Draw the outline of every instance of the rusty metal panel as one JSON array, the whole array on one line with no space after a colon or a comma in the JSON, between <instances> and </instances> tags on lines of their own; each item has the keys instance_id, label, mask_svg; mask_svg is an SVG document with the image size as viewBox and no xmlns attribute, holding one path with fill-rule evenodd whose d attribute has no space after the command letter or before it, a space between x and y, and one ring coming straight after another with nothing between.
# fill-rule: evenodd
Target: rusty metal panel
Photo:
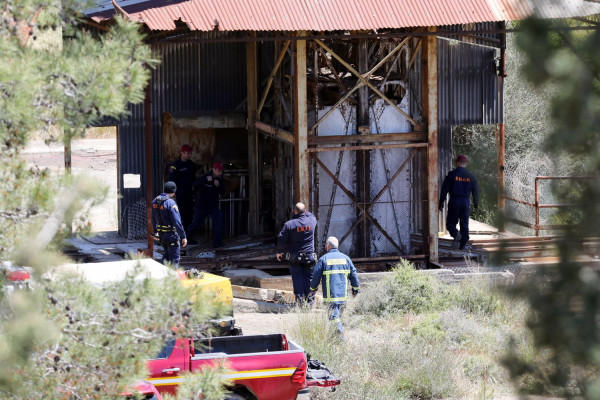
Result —
<instances>
[{"instance_id":1,"label":"rusty metal panel","mask_svg":"<svg viewBox=\"0 0 600 400\"><path fill-rule=\"evenodd\" d=\"M246 79L244 43L206 43L166 44L154 45L155 54L163 61L152 73L151 82L151 101L153 165L153 192L158 193L162 187L162 138L161 115L166 111L173 113L209 110L233 110L244 100L246 93L245 83ZM145 200L145 166L144 109L142 105L130 105L129 110L130 114L119 122L119 190L123 197L119 200L121 213L118 227L124 236L133 236L129 230L136 229L138 216L131 214L138 212L138 203ZM142 176L140 188L123 188L123 174L133 174Z\"/></svg>"},{"instance_id":2,"label":"rusty metal panel","mask_svg":"<svg viewBox=\"0 0 600 400\"><path fill-rule=\"evenodd\" d=\"M295 31L300 30L319 31L377 29L436 26L484 22L519 20L535 14L543 18L562 18L600 14L600 5L582 0L567 0L552 2L545 0L391 0L280 0L275 2L271 0L254 0L249 2L240 0L199 0L177 1L152 0L148 1L126 1L117 3L130 19L146 24L152 31L168 31L176 29L176 21L186 24L190 30L211 31L215 30L228 31L244 30L255 31ZM86 14L97 20L111 18L115 10L107 6L106 0L98 0L97 3L103 6L90 9Z\"/></svg>"}]
</instances>

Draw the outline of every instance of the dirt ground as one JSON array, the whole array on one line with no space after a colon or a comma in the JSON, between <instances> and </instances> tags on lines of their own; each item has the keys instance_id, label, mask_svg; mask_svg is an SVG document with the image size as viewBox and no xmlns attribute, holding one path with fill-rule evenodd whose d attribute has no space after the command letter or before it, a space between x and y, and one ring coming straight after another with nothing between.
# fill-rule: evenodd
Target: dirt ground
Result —
<instances>
[{"instance_id":1,"label":"dirt ground","mask_svg":"<svg viewBox=\"0 0 600 400\"><path fill-rule=\"evenodd\" d=\"M283 313L279 314L273 313L244 313L236 312L234 315L237 325L241 327L244 335L254 335L280 333L284 333L296 317L294 313Z\"/></svg>"}]
</instances>

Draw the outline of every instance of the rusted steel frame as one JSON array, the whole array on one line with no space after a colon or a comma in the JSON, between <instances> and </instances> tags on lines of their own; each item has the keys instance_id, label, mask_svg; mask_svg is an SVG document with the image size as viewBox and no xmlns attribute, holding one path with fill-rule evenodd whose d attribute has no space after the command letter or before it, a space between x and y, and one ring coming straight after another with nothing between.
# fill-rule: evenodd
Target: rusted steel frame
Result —
<instances>
[{"instance_id":1,"label":"rusted steel frame","mask_svg":"<svg viewBox=\"0 0 600 400\"><path fill-rule=\"evenodd\" d=\"M511 201L525 205L533 207L535 207L535 204L533 203L511 197L512 196L503 195L502 197L507 200Z\"/></svg>"},{"instance_id":2,"label":"rusted steel frame","mask_svg":"<svg viewBox=\"0 0 600 400\"><path fill-rule=\"evenodd\" d=\"M293 120L289 110L286 104L285 98L284 98L283 94L283 90L281 85L278 79L275 79L274 84L276 91L277 92L280 99L280 102L282 106L285 113L286 118L289 123L293 123Z\"/></svg>"},{"instance_id":3,"label":"rusted steel frame","mask_svg":"<svg viewBox=\"0 0 600 400\"><path fill-rule=\"evenodd\" d=\"M310 208L309 200L310 194L308 151L308 120L307 97L307 74L306 41L298 40L295 44L293 51L294 75L293 79L294 85L293 95L294 117L294 144L295 178L294 180L296 201L306 202ZM299 36L304 33L298 32Z\"/></svg>"},{"instance_id":4,"label":"rusted steel frame","mask_svg":"<svg viewBox=\"0 0 600 400\"><path fill-rule=\"evenodd\" d=\"M383 89L393 69L394 65L394 63L395 65L402 54L401 50L394 58L394 60L392 60L390 68L389 68L384 77L381 84L380 85L380 90L384 91L383 90Z\"/></svg>"},{"instance_id":5,"label":"rusted steel frame","mask_svg":"<svg viewBox=\"0 0 600 400\"><path fill-rule=\"evenodd\" d=\"M411 37L407 37L403 40L389 53L377 64L369 71L365 74L363 76L368 79L371 75L383 65L397 52L402 49L407 42L411 39ZM399 53L398 56L400 55Z\"/></svg>"},{"instance_id":6,"label":"rusted steel frame","mask_svg":"<svg viewBox=\"0 0 600 400\"><path fill-rule=\"evenodd\" d=\"M260 118L260 115L265 102L272 83L275 76L283 60L287 50L291 42L289 39L284 44L283 48L280 53L274 67L269 76L261 99L258 106L256 114L257 114L257 118Z\"/></svg>"},{"instance_id":7,"label":"rusted steel frame","mask_svg":"<svg viewBox=\"0 0 600 400\"><path fill-rule=\"evenodd\" d=\"M418 141L425 142L427 139L427 132L402 132L400 133L391 133L367 135L343 135L321 136L313 136L309 137L308 145L349 144L360 144L386 142L411 141Z\"/></svg>"},{"instance_id":8,"label":"rusted steel frame","mask_svg":"<svg viewBox=\"0 0 600 400\"><path fill-rule=\"evenodd\" d=\"M356 85L341 98L336 103L336 104L329 109L310 129L311 136L315 131L319 124L322 122L333 112L347 99L357 90L363 86L365 86L361 83Z\"/></svg>"},{"instance_id":9,"label":"rusted steel frame","mask_svg":"<svg viewBox=\"0 0 600 400\"><path fill-rule=\"evenodd\" d=\"M153 237L154 231L152 223L152 199L153 201L152 184L153 169L152 156L153 153L152 148L151 119L151 89L150 82L148 82L145 92L144 107L144 121L145 143L146 173L146 195L147 217L147 243L149 254L152 255L154 248L154 239Z\"/></svg>"},{"instance_id":10,"label":"rusted steel frame","mask_svg":"<svg viewBox=\"0 0 600 400\"><path fill-rule=\"evenodd\" d=\"M410 60L409 61L409 66L408 64L409 69L411 68L413 64L422 45L422 39L418 39L417 45L416 45Z\"/></svg>"},{"instance_id":11,"label":"rusted steel frame","mask_svg":"<svg viewBox=\"0 0 600 400\"><path fill-rule=\"evenodd\" d=\"M340 93L346 92L348 89L339 76L330 59L323 53L323 49L320 47L316 47L316 52L317 50L318 54L322 54L323 58L324 59L335 78L337 84L340 90Z\"/></svg>"},{"instance_id":12,"label":"rusted steel frame","mask_svg":"<svg viewBox=\"0 0 600 400\"><path fill-rule=\"evenodd\" d=\"M404 250L389 236L385 230L370 214L375 204L385 191L393 182L406 166L416 153L416 149L413 150L409 156L399 168L394 175L386 184L368 206L363 205L342 185L322 162L315 155L315 158L325 171L343 191L347 194L354 204L359 210L361 214L343 236L340 240L340 244L346 239L355 227L367 218L374 224L394 246L401 252ZM354 146L351 150L355 150Z\"/></svg>"},{"instance_id":13,"label":"rusted steel frame","mask_svg":"<svg viewBox=\"0 0 600 400\"><path fill-rule=\"evenodd\" d=\"M314 158L317 163L321 166L326 173L328 175L332 178L335 184L339 186L342 191L349 197L355 207L356 206L361 211L364 207L360 205L360 202L339 180L315 154Z\"/></svg>"},{"instance_id":14,"label":"rusted steel frame","mask_svg":"<svg viewBox=\"0 0 600 400\"><path fill-rule=\"evenodd\" d=\"M541 204L540 203L539 208L554 208L573 207L578 207L581 205L575 204Z\"/></svg>"},{"instance_id":15,"label":"rusted steel frame","mask_svg":"<svg viewBox=\"0 0 600 400\"><path fill-rule=\"evenodd\" d=\"M536 236L539 236L540 214L539 201L539 181L537 177L536 176L535 183L535 230Z\"/></svg>"},{"instance_id":16,"label":"rusted steel frame","mask_svg":"<svg viewBox=\"0 0 600 400\"><path fill-rule=\"evenodd\" d=\"M260 121L254 121L254 127L262 133L268 136L286 143L294 145L294 135L291 133L283 129L275 127Z\"/></svg>"},{"instance_id":17,"label":"rusted steel frame","mask_svg":"<svg viewBox=\"0 0 600 400\"><path fill-rule=\"evenodd\" d=\"M599 177L597 176L586 175L583 175L579 176L538 176L534 179L538 180L542 180L561 179L573 180L582 179L596 179Z\"/></svg>"},{"instance_id":18,"label":"rusted steel frame","mask_svg":"<svg viewBox=\"0 0 600 400\"><path fill-rule=\"evenodd\" d=\"M392 178L391 178L367 207L359 208L361 214L356 220L346 233L345 233L340 241L340 243L351 233L354 228L366 218L368 217L378 199L382 196L385 191L393 182L406 166L416 153L417 149L413 149L413 150L409 156L405 161L399 168ZM387 234L381 227L382 233ZM395 244L393 240L390 241ZM400 246L394 245L398 248Z\"/></svg>"},{"instance_id":19,"label":"rusted steel frame","mask_svg":"<svg viewBox=\"0 0 600 400\"><path fill-rule=\"evenodd\" d=\"M372 84L370 83L368 79L364 77L359 73L349 64L322 42L321 40L315 39L316 42L334 57L341 63L362 82L362 83L370 88L380 97L395 108L398 112L411 122L415 127L415 128L420 129L421 125L418 123L405 112L401 109L390 99Z\"/></svg>"},{"instance_id":20,"label":"rusted steel frame","mask_svg":"<svg viewBox=\"0 0 600 400\"><path fill-rule=\"evenodd\" d=\"M376 145L364 145L354 146L350 149L353 151L360 150L368 150L386 148L386 149L395 148L423 148L428 147L428 143L406 143L404 144L398 144ZM340 151L340 147L317 147L315 148L308 148L307 152L315 152L336 151Z\"/></svg>"},{"instance_id":21,"label":"rusted steel frame","mask_svg":"<svg viewBox=\"0 0 600 400\"><path fill-rule=\"evenodd\" d=\"M320 186L320 178L317 165L309 152L309 161L311 168L311 184L313 188L311 195L313 196L311 209L317 221L320 219L320 194L319 190ZM319 104L319 93L320 89L319 82L319 46L312 42L310 42L310 47L313 57L313 78L315 83L313 89L314 111L317 116L320 105ZM318 238L321 228L318 224L313 235ZM320 249L320 244L316 244L315 250ZM317 133L316 131L310 131L313 135Z\"/></svg>"},{"instance_id":22,"label":"rusted steel frame","mask_svg":"<svg viewBox=\"0 0 600 400\"><path fill-rule=\"evenodd\" d=\"M334 205L335 198L337 191L338 185L334 185L331 191L329 206L326 219L324 232L323 233L323 243L327 238L327 237L331 220L332 213ZM340 151L338 161L336 167L336 176L339 176L341 169L342 164L345 151ZM319 156L313 153L312 152L311 157L315 158Z\"/></svg>"}]
</instances>

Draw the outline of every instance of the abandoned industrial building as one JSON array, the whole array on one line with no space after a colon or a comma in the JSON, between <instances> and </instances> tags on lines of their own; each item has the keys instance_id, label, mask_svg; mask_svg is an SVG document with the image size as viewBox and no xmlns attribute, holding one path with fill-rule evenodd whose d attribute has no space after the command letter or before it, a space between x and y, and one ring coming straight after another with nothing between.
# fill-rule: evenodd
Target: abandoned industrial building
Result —
<instances>
[{"instance_id":1,"label":"abandoned industrial building","mask_svg":"<svg viewBox=\"0 0 600 400\"><path fill-rule=\"evenodd\" d=\"M161 64L152 73L144 104L130 106L128 118L108 123L118 126L119 232L124 237L147 237L147 205L163 186L167 164L178 157L181 144L188 143L195 149L191 159L206 171L215 159L224 162L227 191L221 202L226 236L231 242L249 245L241 257L225 253L221 260L238 260L240 265L251 265L253 257L273 256L273 246L259 247L257 243L274 239L297 201L303 201L318 220L315 243L321 250L328 235L339 237L341 251L367 264L407 258L436 264L440 259L439 232L444 230L443 217L438 210L439 188L453 161L452 127L460 124L489 124L496 129L498 188L504 186L504 101L506 21L521 20L535 13L542 18L582 17L599 12L599 5L578 0L565 7L536 8L536 2L457 0L446 2L427 0L346 2L342 1L253 1L242 7L234 0L139 0L115 1L102 0L86 12L89 29L106 30L116 15L139 22ZM189 265L202 262L197 258L182 261Z\"/></svg>"}]
</instances>

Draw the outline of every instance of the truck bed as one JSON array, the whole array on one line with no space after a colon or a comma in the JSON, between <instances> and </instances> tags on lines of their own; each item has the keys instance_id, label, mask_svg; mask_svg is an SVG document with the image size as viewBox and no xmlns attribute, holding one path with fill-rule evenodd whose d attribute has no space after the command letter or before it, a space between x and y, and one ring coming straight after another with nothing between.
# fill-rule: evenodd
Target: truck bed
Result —
<instances>
[{"instance_id":1,"label":"truck bed","mask_svg":"<svg viewBox=\"0 0 600 400\"><path fill-rule=\"evenodd\" d=\"M268 335L236 336L230 337L218 337L207 339L201 339L194 342L196 346L193 352L197 355L215 353L222 353L230 355L240 354L257 353L285 351L289 349L286 341L281 334L270 334Z\"/></svg>"}]
</instances>

